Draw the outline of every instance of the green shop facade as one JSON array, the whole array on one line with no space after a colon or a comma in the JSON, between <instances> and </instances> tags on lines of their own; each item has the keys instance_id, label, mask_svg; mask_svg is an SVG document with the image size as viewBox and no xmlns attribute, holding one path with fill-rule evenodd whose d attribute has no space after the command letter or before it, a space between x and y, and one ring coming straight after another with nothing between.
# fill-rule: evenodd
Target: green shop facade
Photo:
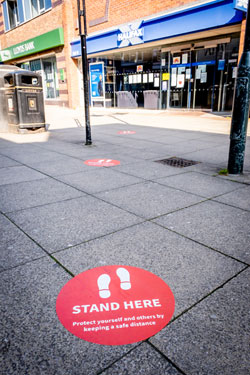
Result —
<instances>
[{"instance_id":1,"label":"green shop facade","mask_svg":"<svg viewBox=\"0 0 250 375\"><path fill-rule=\"evenodd\" d=\"M57 63L58 57L62 52L64 44L64 37L63 28L58 28L33 38L26 40L21 43L13 45L5 49L0 51L0 64L9 64L18 66L24 69L27 69L41 74L43 83L44 97L46 101L53 101L59 98L59 80L58 75L63 77L63 72L58 72Z\"/></svg>"}]
</instances>

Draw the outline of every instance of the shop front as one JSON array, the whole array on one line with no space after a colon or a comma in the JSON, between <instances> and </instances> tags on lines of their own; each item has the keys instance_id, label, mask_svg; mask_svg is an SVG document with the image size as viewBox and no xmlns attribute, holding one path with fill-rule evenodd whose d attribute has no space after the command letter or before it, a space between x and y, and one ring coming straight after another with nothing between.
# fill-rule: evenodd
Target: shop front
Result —
<instances>
[{"instance_id":1,"label":"shop front","mask_svg":"<svg viewBox=\"0 0 250 375\"><path fill-rule=\"evenodd\" d=\"M30 70L35 72L41 74L43 83L44 95L45 99L48 105L51 100L59 99L59 85L57 63L57 56L59 56L64 45L63 28L59 28L12 46L4 50L0 51L0 61L10 64L13 64L24 69Z\"/></svg>"},{"instance_id":2,"label":"shop front","mask_svg":"<svg viewBox=\"0 0 250 375\"><path fill-rule=\"evenodd\" d=\"M90 70L93 64L102 63L104 67L103 85L104 89L104 97L91 97L92 106L138 107L159 109L176 108L199 109L214 111L230 111L232 107L233 92L237 69L241 24L244 14L243 9L237 9L235 1L231 0L204 1L196 6L173 11L157 17L137 21L98 33L90 35L87 40L87 47ZM81 59L80 42L76 40L71 43L71 57L75 59Z\"/></svg>"}]
</instances>

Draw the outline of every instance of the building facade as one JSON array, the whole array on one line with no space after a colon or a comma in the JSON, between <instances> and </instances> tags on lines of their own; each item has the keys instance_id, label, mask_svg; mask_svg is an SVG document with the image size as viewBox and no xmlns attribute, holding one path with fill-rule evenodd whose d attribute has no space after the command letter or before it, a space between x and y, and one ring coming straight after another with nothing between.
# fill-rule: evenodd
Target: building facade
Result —
<instances>
[{"instance_id":1,"label":"building facade","mask_svg":"<svg viewBox=\"0 0 250 375\"><path fill-rule=\"evenodd\" d=\"M164 109L175 108L202 109L212 111L231 111L235 80L237 73L237 65L243 42L247 0L202 0L196 1L184 0L180 1L160 0L86 0L88 34L87 43L91 100L91 106L106 106L156 108ZM81 61L81 49L79 35L77 11L77 0L2 0L0 14L0 62L16 65L40 72L43 76L46 103L76 107L83 104Z\"/></svg>"},{"instance_id":2,"label":"building facade","mask_svg":"<svg viewBox=\"0 0 250 375\"><path fill-rule=\"evenodd\" d=\"M76 63L70 56L70 41L77 36L77 24L74 14L77 14L77 5L72 1L50 0L1 0L0 13L0 63L13 64L23 68L42 73L44 89L45 103L72 107L74 105L73 100L74 96L79 96L78 82L78 76Z\"/></svg>"}]
</instances>

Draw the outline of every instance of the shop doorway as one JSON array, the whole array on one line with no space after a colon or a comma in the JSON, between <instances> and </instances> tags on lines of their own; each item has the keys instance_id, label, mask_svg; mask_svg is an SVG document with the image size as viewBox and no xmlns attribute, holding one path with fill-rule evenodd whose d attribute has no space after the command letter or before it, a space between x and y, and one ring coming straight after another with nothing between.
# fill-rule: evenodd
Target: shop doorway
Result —
<instances>
[{"instance_id":1,"label":"shop doorway","mask_svg":"<svg viewBox=\"0 0 250 375\"><path fill-rule=\"evenodd\" d=\"M58 82L57 77L56 65L56 61L55 57L49 57L51 58L42 59L43 72L44 76L45 90L45 98L48 99L53 99L59 96Z\"/></svg>"}]
</instances>

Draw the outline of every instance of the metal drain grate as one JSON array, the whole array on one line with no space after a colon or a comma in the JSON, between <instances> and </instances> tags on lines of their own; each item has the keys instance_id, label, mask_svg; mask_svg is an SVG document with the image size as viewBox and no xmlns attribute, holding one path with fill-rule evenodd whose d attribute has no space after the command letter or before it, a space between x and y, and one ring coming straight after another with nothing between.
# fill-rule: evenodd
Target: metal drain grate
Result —
<instances>
[{"instance_id":1,"label":"metal drain grate","mask_svg":"<svg viewBox=\"0 0 250 375\"><path fill-rule=\"evenodd\" d=\"M191 160L188 160L176 157L171 157L171 158L156 161L154 161L162 164L166 164L169 165L173 167L181 168L190 166L201 163L199 162Z\"/></svg>"}]
</instances>

